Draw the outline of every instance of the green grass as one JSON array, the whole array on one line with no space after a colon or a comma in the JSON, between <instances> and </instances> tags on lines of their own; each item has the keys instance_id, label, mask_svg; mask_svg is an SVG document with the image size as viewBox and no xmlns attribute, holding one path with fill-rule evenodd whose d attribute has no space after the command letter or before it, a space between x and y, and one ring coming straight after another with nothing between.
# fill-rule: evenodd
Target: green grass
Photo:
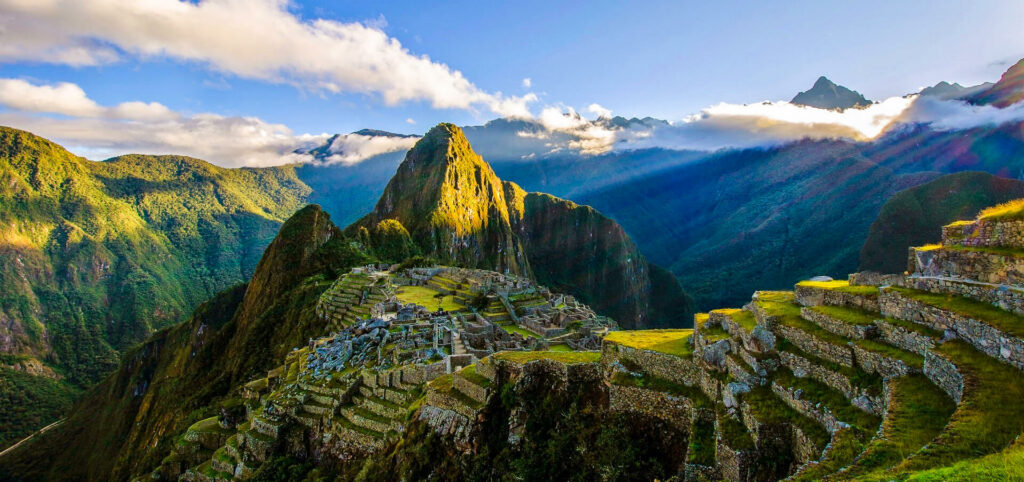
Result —
<instances>
[{"instance_id":1,"label":"green grass","mask_svg":"<svg viewBox=\"0 0 1024 482\"><path fill-rule=\"evenodd\" d=\"M892 380L890 387L890 401L886 418L883 422L882 435L871 441L855 464L845 473L852 477L867 473L873 470L885 470L905 459L936 437L945 426L956 408L955 404L942 390L923 375L913 375Z\"/></svg>"},{"instance_id":2,"label":"green grass","mask_svg":"<svg viewBox=\"0 0 1024 482\"><path fill-rule=\"evenodd\" d=\"M953 361L965 377L965 386L963 398L946 427L932 443L895 468L897 472L911 472L950 465L963 460L1001 452L1024 431L1024 411L1020 410L1020 403L1024 398L1024 374L1018 369L1002 363L978 351L969 344L961 340L950 340L937 347L937 351Z\"/></svg>"},{"instance_id":3,"label":"green grass","mask_svg":"<svg viewBox=\"0 0 1024 482\"><path fill-rule=\"evenodd\" d=\"M851 425L865 434L870 434L876 431L881 422L881 418L877 416L863 411L853 406L843 394L818 381L808 378L796 378L789 369L783 367L776 371L774 380L783 387L803 390L802 398L826 406L840 420Z\"/></svg>"},{"instance_id":4,"label":"green grass","mask_svg":"<svg viewBox=\"0 0 1024 482\"><path fill-rule=\"evenodd\" d=\"M868 351L875 353L904 362L905 364L918 370L923 369L924 357L915 353L881 342L869 339L863 340L852 340L855 345Z\"/></svg>"},{"instance_id":5,"label":"green grass","mask_svg":"<svg viewBox=\"0 0 1024 482\"><path fill-rule=\"evenodd\" d=\"M832 438L831 445L825 453L823 458L817 464L809 466L798 475L788 480L801 481L816 481L849 465L861 452L864 446L862 439L863 435L852 429L839 430Z\"/></svg>"},{"instance_id":6,"label":"green grass","mask_svg":"<svg viewBox=\"0 0 1024 482\"><path fill-rule=\"evenodd\" d=\"M705 393L699 387L691 387L648 374L637 377L628 373L620 372L616 372L612 377L611 382L616 385L642 388L679 396L689 399L693 403L695 407L706 408L710 408L712 403Z\"/></svg>"},{"instance_id":7,"label":"green grass","mask_svg":"<svg viewBox=\"0 0 1024 482\"><path fill-rule=\"evenodd\" d=\"M817 288L847 293L871 298L877 296L879 292L878 288L873 286L855 286L849 285L849 280L835 280L831 281L823 281L819 282L811 281L800 281L797 286Z\"/></svg>"},{"instance_id":8,"label":"green grass","mask_svg":"<svg viewBox=\"0 0 1024 482\"><path fill-rule=\"evenodd\" d=\"M735 312L730 314L730 318L748 332L752 332L757 325L757 322L753 314L744 310L738 310Z\"/></svg>"},{"instance_id":9,"label":"green grass","mask_svg":"<svg viewBox=\"0 0 1024 482\"><path fill-rule=\"evenodd\" d=\"M189 431L203 433L234 433L234 430L226 429L220 426L217 415L199 421L188 428Z\"/></svg>"},{"instance_id":10,"label":"green grass","mask_svg":"<svg viewBox=\"0 0 1024 482\"><path fill-rule=\"evenodd\" d=\"M549 350L555 352L569 352L573 351L571 347L564 343L558 343L550 345Z\"/></svg>"},{"instance_id":11,"label":"green grass","mask_svg":"<svg viewBox=\"0 0 1024 482\"><path fill-rule=\"evenodd\" d=\"M768 386L754 387L750 392L742 395L742 400L749 404L751 411L756 419L763 424L794 424L818 447L823 449L828 443L830 439L829 433L819 424L797 412L776 396Z\"/></svg>"},{"instance_id":12,"label":"green grass","mask_svg":"<svg viewBox=\"0 0 1024 482\"><path fill-rule=\"evenodd\" d=\"M1024 199L1017 199L984 209L978 215L978 219L992 221L1005 221L1020 220L1024 219ZM964 222L965 225L970 222Z\"/></svg>"},{"instance_id":13,"label":"green grass","mask_svg":"<svg viewBox=\"0 0 1024 482\"><path fill-rule=\"evenodd\" d=\"M519 334L527 338L540 338L540 336L522 327L514 325L501 325L502 329L509 333L514 333Z\"/></svg>"},{"instance_id":14,"label":"green grass","mask_svg":"<svg viewBox=\"0 0 1024 482\"><path fill-rule=\"evenodd\" d=\"M459 375L474 384L485 388L491 386L492 382L485 377L477 373L475 365L469 365L459 371Z\"/></svg>"},{"instance_id":15,"label":"green grass","mask_svg":"<svg viewBox=\"0 0 1024 482\"><path fill-rule=\"evenodd\" d=\"M720 404L716 408L718 419L718 432L727 446L735 450L741 451L746 450L753 450L755 445L750 433L746 427L738 418L730 416L725 413L725 407Z\"/></svg>"},{"instance_id":16,"label":"green grass","mask_svg":"<svg viewBox=\"0 0 1024 482\"><path fill-rule=\"evenodd\" d=\"M637 349L654 351L680 357L688 357L692 356L691 338L693 334L693 329L665 329L663 330L644 330L612 331L605 337L606 341Z\"/></svg>"},{"instance_id":17,"label":"green grass","mask_svg":"<svg viewBox=\"0 0 1024 482\"><path fill-rule=\"evenodd\" d=\"M546 359L568 364L579 363L594 363L600 360L600 352L575 351L571 352L549 351L504 351L491 355L497 359L519 363L526 363L537 360Z\"/></svg>"},{"instance_id":18,"label":"green grass","mask_svg":"<svg viewBox=\"0 0 1024 482\"><path fill-rule=\"evenodd\" d=\"M701 337L708 342L716 342L721 340L730 338L732 336L720 326L709 327L700 328Z\"/></svg>"},{"instance_id":19,"label":"green grass","mask_svg":"<svg viewBox=\"0 0 1024 482\"><path fill-rule=\"evenodd\" d=\"M989 304L961 296L949 294L940 294L899 287L892 287L891 289L908 298L971 318L987 324L1014 336L1024 337L1024 316L1000 309Z\"/></svg>"},{"instance_id":20,"label":"green grass","mask_svg":"<svg viewBox=\"0 0 1024 482\"><path fill-rule=\"evenodd\" d=\"M396 295L397 299L405 303L414 303L426 307L427 309L434 310L440 305L441 309L448 311L458 311L464 309L464 306L457 302L453 295L448 295L441 298L436 297L441 293L427 286L402 286L397 289Z\"/></svg>"},{"instance_id":21,"label":"green grass","mask_svg":"<svg viewBox=\"0 0 1024 482\"><path fill-rule=\"evenodd\" d=\"M715 465L716 440L715 426L712 420L694 422L691 428L689 451L687 461L689 463L710 466Z\"/></svg>"},{"instance_id":22,"label":"green grass","mask_svg":"<svg viewBox=\"0 0 1024 482\"><path fill-rule=\"evenodd\" d=\"M1024 447L1018 442L1002 452L974 459L959 462L951 466L914 473L907 477L907 481L924 482L955 480L984 480L1015 481L1024 480Z\"/></svg>"},{"instance_id":23,"label":"green grass","mask_svg":"<svg viewBox=\"0 0 1024 482\"><path fill-rule=\"evenodd\" d=\"M938 340L942 338L943 334L941 331L930 328L921 324L905 320L888 317L884 319L885 322L911 332L917 333L923 336Z\"/></svg>"},{"instance_id":24,"label":"green grass","mask_svg":"<svg viewBox=\"0 0 1024 482\"><path fill-rule=\"evenodd\" d=\"M373 430L362 427L353 423L343 416L337 416L332 419L334 425L343 427L349 430L378 439L383 438L384 434Z\"/></svg>"},{"instance_id":25,"label":"green grass","mask_svg":"<svg viewBox=\"0 0 1024 482\"><path fill-rule=\"evenodd\" d=\"M881 317L866 311L854 308L833 306L814 306L809 309L849 324L862 326L869 325L874 325L875 320Z\"/></svg>"}]
</instances>

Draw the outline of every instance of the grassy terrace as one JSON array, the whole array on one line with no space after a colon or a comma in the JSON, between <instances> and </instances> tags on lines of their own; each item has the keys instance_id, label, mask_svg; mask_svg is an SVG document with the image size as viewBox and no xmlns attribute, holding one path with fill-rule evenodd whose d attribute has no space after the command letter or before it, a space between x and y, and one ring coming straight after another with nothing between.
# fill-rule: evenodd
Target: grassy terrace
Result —
<instances>
[{"instance_id":1,"label":"grassy terrace","mask_svg":"<svg viewBox=\"0 0 1024 482\"><path fill-rule=\"evenodd\" d=\"M718 423L718 431L726 445L735 450L753 450L755 445L750 433L742 422L738 418L730 416L726 413L726 409L724 405L718 404L716 408Z\"/></svg>"},{"instance_id":2,"label":"grassy terrace","mask_svg":"<svg viewBox=\"0 0 1024 482\"><path fill-rule=\"evenodd\" d=\"M965 297L949 294L938 294L906 288L892 287L891 289L908 298L977 320L990 325L1013 336L1024 337L1024 316L1000 309L994 306Z\"/></svg>"},{"instance_id":3,"label":"grassy terrace","mask_svg":"<svg viewBox=\"0 0 1024 482\"><path fill-rule=\"evenodd\" d=\"M489 379L477 373L475 365L470 365L463 368L459 373L459 375L474 384L483 387L489 387L492 383Z\"/></svg>"},{"instance_id":4,"label":"grassy terrace","mask_svg":"<svg viewBox=\"0 0 1024 482\"><path fill-rule=\"evenodd\" d=\"M692 356L691 338L693 334L693 329L667 329L663 330L647 330L613 331L606 336L604 340L631 348L655 351L684 358Z\"/></svg>"},{"instance_id":5,"label":"grassy terrace","mask_svg":"<svg viewBox=\"0 0 1024 482\"><path fill-rule=\"evenodd\" d=\"M708 328L701 328L700 331L702 337L708 342L716 342L720 340L727 339L732 336L720 326L715 326Z\"/></svg>"},{"instance_id":6,"label":"grassy terrace","mask_svg":"<svg viewBox=\"0 0 1024 482\"><path fill-rule=\"evenodd\" d=\"M1020 220L1024 219L1024 199L1017 199L984 209L978 215L978 219L993 221L1007 221ZM966 224L971 223L968 221L964 221L960 223Z\"/></svg>"},{"instance_id":7,"label":"grassy terrace","mask_svg":"<svg viewBox=\"0 0 1024 482\"><path fill-rule=\"evenodd\" d=\"M691 387L647 374L637 377L628 373L620 372L616 372L613 376L611 382L616 385L642 388L687 398L693 403L695 407L710 408L712 403L705 393L697 387Z\"/></svg>"},{"instance_id":8,"label":"grassy terrace","mask_svg":"<svg viewBox=\"0 0 1024 482\"><path fill-rule=\"evenodd\" d=\"M850 286L848 280L836 280L832 281L823 281L819 282L813 281L803 281L798 283L797 286L823 289L841 292L856 295L868 297L877 297L879 290L876 286Z\"/></svg>"},{"instance_id":9,"label":"grassy terrace","mask_svg":"<svg viewBox=\"0 0 1024 482\"><path fill-rule=\"evenodd\" d=\"M707 322L709 318L709 313L696 313L694 316L694 326L697 328L703 327Z\"/></svg>"},{"instance_id":10,"label":"grassy terrace","mask_svg":"<svg viewBox=\"0 0 1024 482\"><path fill-rule=\"evenodd\" d=\"M749 333L756 327L757 323L752 313L746 311L741 309L730 308L728 309L721 309L713 310L712 313L721 313L727 315L732 321L736 323L742 328Z\"/></svg>"},{"instance_id":11,"label":"grassy terrace","mask_svg":"<svg viewBox=\"0 0 1024 482\"><path fill-rule=\"evenodd\" d=\"M911 474L907 480L912 481L980 480L1018 481L1024 479L1024 446L1020 440L1002 452L975 459L959 462L951 466Z\"/></svg>"},{"instance_id":12,"label":"grassy terrace","mask_svg":"<svg viewBox=\"0 0 1024 482\"><path fill-rule=\"evenodd\" d=\"M600 352L575 351L571 352L551 351L505 351L492 355L496 359L514 362L515 363L526 363L537 360L546 359L568 364L577 363L594 363L600 360Z\"/></svg>"},{"instance_id":13,"label":"grassy terrace","mask_svg":"<svg viewBox=\"0 0 1024 482\"><path fill-rule=\"evenodd\" d=\"M210 433L231 434L235 432L234 430L224 428L220 426L217 415L209 418L201 420L197 422L188 428L188 431L203 433Z\"/></svg>"},{"instance_id":14,"label":"grassy terrace","mask_svg":"<svg viewBox=\"0 0 1024 482\"><path fill-rule=\"evenodd\" d=\"M778 316L781 324L804 332L830 344L845 346L852 343L865 350L902 361L908 365L920 369L923 364L923 357L914 353L883 343L872 340L852 340L833 333L799 316L800 310L799 304L769 301L758 301L758 304L770 314Z\"/></svg>"},{"instance_id":15,"label":"grassy terrace","mask_svg":"<svg viewBox=\"0 0 1024 482\"><path fill-rule=\"evenodd\" d=\"M441 309L448 311L457 311L465 308L455 300L454 296L450 295L442 297L436 297L441 293L433 289L425 286L401 286L397 291L396 296L399 300L405 303L413 303L418 304L432 310L436 309L440 303Z\"/></svg>"},{"instance_id":16,"label":"grassy terrace","mask_svg":"<svg viewBox=\"0 0 1024 482\"><path fill-rule=\"evenodd\" d=\"M819 463L808 467L790 480L799 481L816 481L849 465L861 452L863 448L862 435L858 434L856 430L838 430L831 442L831 446L825 453Z\"/></svg>"},{"instance_id":17,"label":"grassy terrace","mask_svg":"<svg viewBox=\"0 0 1024 482\"><path fill-rule=\"evenodd\" d=\"M522 327L514 325L501 325L502 329L509 333L516 333L528 338L540 338L540 336Z\"/></svg>"},{"instance_id":18,"label":"grassy terrace","mask_svg":"<svg viewBox=\"0 0 1024 482\"><path fill-rule=\"evenodd\" d=\"M881 318L877 314L873 314L867 311L854 308L833 306L815 306L810 308L812 310L830 317L847 323L853 325L873 325L876 319Z\"/></svg>"},{"instance_id":19,"label":"grassy terrace","mask_svg":"<svg viewBox=\"0 0 1024 482\"><path fill-rule=\"evenodd\" d=\"M862 475L874 470L885 470L905 459L936 437L947 424L957 406L946 394L923 375L912 375L893 380L891 384L890 402L886 419L883 422L882 434L869 443L860 457L843 475L852 477Z\"/></svg>"},{"instance_id":20,"label":"grassy terrace","mask_svg":"<svg viewBox=\"0 0 1024 482\"><path fill-rule=\"evenodd\" d=\"M803 433L819 447L824 448L830 440L830 434L819 424L797 412L776 396L768 386L762 386L753 389L742 396L742 400L749 404L753 415L761 424L793 424L800 428Z\"/></svg>"},{"instance_id":21,"label":"grassy terrace","mask_svg":"<svg viewBox=\"0 0 1024 482\"><path fill-rule=\"evenodd\" d=\"M378 439L383 438L384 434L379 432L356 425L343 416L337 416L332 419L332 426L342 427L349 430Z\"/></svg>"},{"instance_id":22,"label":"grassy terrace","mask_svg":"<svg viewBox=\"0 0 1024 482\"><path fill-rule=\"evenodd\" d=\"M825 406L840 420L849 424L860 431L866 436L876 431L881 422L881 418L856 408L847 400L843 394L815 380L808 378L799 378L794 376L791 371L785 368L780 368L775 374L774 381L783 387L802 390L802 398Z\"/></svg>"},{"instance_id":23,"label":"grassy terrace","mask_svg":"<svg viewBox=\"0 0 1024 482\"><path fill-rule=\"evenodd\" d=\"M569 352L573 351L571 347L567 344L563 343L558 343L550 345L549 350L555 352Z\"/></svg>"},{"instance_id":24,"label":"grassy terrace","mask_svg":"<svg viewBox=\"0 0 1024 482\"><path fill-rule=\"evenodd\" d=\"M978 252L1008 257L1024 257L1024 249L1019 248L1007 247L981 246L971 246L951 245L949 246L941 246L942 249L960 251L969 251Z\"/></svg>"},{"instance_id":25,"label":"grassy terrace","mask_svg":"<svg viewBox=\"0 0 1024 482\"><path fill-rule=\"evenodd\" d=\"M923 336L937 340L941 339L943 334L942 332L914 322L893 318L887 318L884 319L885 322L899 327L911 332L917 333Z\"/></svg>"},{"instance_id":26,"label":"grassy terrace","mask_svg":"<svg viewBox=\"0 0 1024 482\"><path fill-rule=\"evenodd\" d=\"M949 340L935 349L953 361L966 379L963 398L944 430L930 444L896 467L895 472L909 472L947 466L965 459L1001 452L1011 444L1024 429L1024 411L1020 410L1020 401L1024 399L1024 375L1020 370L1000 362L976 350L969 344L960 340Z\"/></svg>"}]
</instances>

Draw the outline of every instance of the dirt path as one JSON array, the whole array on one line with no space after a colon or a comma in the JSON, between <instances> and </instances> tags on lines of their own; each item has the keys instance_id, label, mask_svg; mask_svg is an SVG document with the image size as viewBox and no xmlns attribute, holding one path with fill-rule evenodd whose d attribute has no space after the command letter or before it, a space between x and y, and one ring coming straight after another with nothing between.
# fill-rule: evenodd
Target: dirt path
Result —
<instances>
[{"instance_id":1,"label":"dirt path","mask_svg":"<svg viewBox=\"0 0 1024 482\"><path fill-rule=\"evenodd\" d=\"M15 444L0 452L0 457L1 457L10 451L29 440L37 435L39 435L64 422L66 419L61 419L57 421L48 425L26 437Z\"/></svg>"}]
</instances>

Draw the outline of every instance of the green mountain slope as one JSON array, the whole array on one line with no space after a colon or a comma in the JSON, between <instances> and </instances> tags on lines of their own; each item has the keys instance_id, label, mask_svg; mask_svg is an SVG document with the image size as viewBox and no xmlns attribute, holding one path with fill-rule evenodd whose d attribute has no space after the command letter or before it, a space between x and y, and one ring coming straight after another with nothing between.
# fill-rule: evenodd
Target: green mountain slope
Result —
<instances>
[{"instance_id":1,"label":"green mountain slope","mask_svg":"<svg viewBox=\"0 0 1024 482\"><path fill-rule=\"evenodd\" d=\"M319 206L311 205L299 211L283 225L279 235L267 249L250 283L227 289L200 306L189 321L162 330L124 356L120 368L82 398L64 423L42 436L36 436L6 456L0 467L0 479L55 480L121 480L155 467L170 450L176 436L194 422L216 414L220 403L231 389L274 367L293 347L303 345L309 337L323 333L325 322L313 313L316 302L340 271L369 260L353 249ZM61 453L59 458L42 457L38 454Z\"/></svg>"},{"instance_id":2,"label":"green mountain slope","mask_svg":"<svg viewBox=\"0 0 1024 482\"><path fill-rule=\"evenodd\" d=\"M860 252L860 270L887 273L900 273L907 269L907 248L928 244L941 237L941 227L957 220L973 218L981 209L1015 199L1024 197L1024 182L1017 180L998 177L982 172L966 172L943 176L923 185L899 192L883 205L877 219L871 225L868 236Z\"/></svg>"}]
</instances>

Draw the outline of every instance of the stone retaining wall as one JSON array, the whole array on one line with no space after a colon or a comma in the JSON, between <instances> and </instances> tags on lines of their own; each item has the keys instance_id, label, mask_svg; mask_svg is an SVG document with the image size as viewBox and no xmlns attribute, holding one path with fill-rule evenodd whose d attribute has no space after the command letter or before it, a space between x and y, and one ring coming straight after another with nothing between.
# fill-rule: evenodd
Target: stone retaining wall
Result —
<instances>
[{"instance_id":1,"label":"stone retaining wall","mask_svg":"<svg viewBox=\"0 0 1024 482\"><path fill-rule=\"evenodd\" d=\"M480 403L485 403L488 397L489 393L488 389L472 382L456 373L453 382L454 388L476 401Z\"/></svg>"},{"instance_id":2,"label":"stone retaining wall","mask_svg":"<svg viewBox=\"0 0 1024 482\"><path fill-rule=\"evenodd\" d=\"M963 376L953 362L940 355L930 350L925 357L923 372L931 381L941 388L959 405L962 398L964 386L964 381Z\"/></svg>"},{"instance_id":3,"label":"stone retaining wall","mask_svg":"<svg viewBox=\"0 0 1024 482\"><path fill-rule=\"evenodd\" d=\"M751 471L756 460L757 456L756 451L745 451L735 450L727 445L721 437L719 437L716 446L716 462L721 478L732 481L743 481L750 480L755 478Z\"/></svg>"},{"instance_id":4,"label":"stone retaining wall","mask_svg":"<svg viewBox=\"0 0 1024 482\"><path fill-rule=\"evenodd\" d=\"M995 305L1005 310L1024 315L1024 291L1017 286L995 285L967 280L933 277L923 277L915 274L906 278L905 285L915 289L937 293L943 293L963 296Z\"/></svg>"},{"instance_id":5,"label":"stone retaining wall","mask_svg":"<svg viewBox=\"0 0 1024 482\"><path fill-rule=\"evenodd\" d=\"M903 283L903 274L884 274L870 271L849 274L849 280L850 286L898 286Z\"/></svg>"},{"instance_id":6,"label":"stone retaining wall","mask_svg":"<svg viewBox=\"0 0 1024 482\"><path fill-rule=\"evenodd\" d=\"M794 289L796 302L804 306L817 306L821 305L834 306L842 306L861 309L873 312L879 312L877 297L860 295L833 289L828 289L812 286L808 286L797 284Z\"/></svg>"},{"instance_id":7,"label":"stone retaining wall","mask_svg":"<svg viewBox=\"0 0 1024 482\"><path fill-rule=\"evenodd\" d=\"M905 376L909 374L918 372L917 369L908 365L901 360L895 359L860 347L854 344L852 347L856 362L860 368L869 373L876 373L887 379Z\"/></svg>"},{"instance_id":8,"label":"stone retaining wall","mask_svg":"<svg viewBox=\"0 0 1024 482\"><path fill-rule=\"evenodd\" d=\"M854 360L852 349L846 345L835 345L820 339L801 330L782 325L777 328L779 334L805 352L810 353L830 361L852 367Z\"/></svg>"},{"instance_id":9,"label":"stone retaining wall","mask_svg":"<svg viewBox=\"0 0 1024 482\"><path fill-rule=\"evenodd\" d=\"M848 338L863 339L872 338L876 331L876 327L872 325L862 325L849 323L843 320L837 319L809 307L805 307L801 309L801 317L816 324L833 333Z\"/></svg>"},{"instance_id":10,"label":"stone retaining wall","mask_svg":"<svg viewBox=\"0 0 1024 482\"><path fill-rule=\"evenodd\" d=\"M877 320L876 325L879 331L879 338L884 342L902 349L916 353L923 356L931 349L935 347L935 340L930 337L921 334L917 332L908 330L898 325L887 322L884 320Z\"/></svg>"},{"instance_id":11,"label":"stone retaining wall","mask_svg":"<svg viewBox=\"0 0 1024 482\"><path fill-rule=\"evenodd\" d=\"M936 330L952 330L962 339L970 343L976 348L988 355L1020 368L1024 368L1024 340L1007 334L992 326L971 318L908 298L893 290L886 290L880 298L883 309L883 315L921 323Z\"/></svg>"},{"instance_id":12,"label":"stone retaining wall","mask_svg":"<svg viewBox=\"0 0 1024 482\"><path fill-rule=\"evenodd\" d=\"M1017 285L1024 284L1024 258L975 250L951 249L912 249L910 259L913 269L910 273L925 276L958 278L1003 285Z\"/></svg>"},{"instance_id":13,"label":"stone retaining wall","mask_svg":"<svg viewBox=\"0 0 1024 482\"><path fill-rule=\"evenodd\" d=\"M853 399L857 394L850 380L846 376L813 363L804 358L788 352L780 352L780 357L782 364L789 368L797 377L808 377L824 384L844 394L848 398Z\"/></svg>"},{"instance_id":14,"label":"stone retaining wall","mask_svg":"<svg viewBox=\"0 0 1024 482\"><path fill-rule=\"evenodd\" d=\"M827 407L822 406L818 406L813 402L798 397L794 390L784 387L773 381L771 386L774 393L783 401L792 408L798 412L823 426L830 434L835 433L842 425Z\"/></svg>"},{"instance_id":15,"label":"stone retaining wall","mask_svg":"<svg viewBox=\"0 0 1024 482\"><path fill-rule=\"evenodd\" d=\"M639 413L661 419L683 430L688 432L691 419L693 415L693 402L684 397L670 395L662 392L636 387L624 386L612 384L609 389L609 409L613 412L628 412Z\"/></svg>"},{"instance_id":16,"label":"stone retaining wall","mask_svg":"<svg viewBox=\"0 0 1024 482\"><path fill-rule=\"evenodd\" d=\"M942 245L975 246L1008 247L1024 247L1024 221L995 221L977 220L970 223L955 223L942 227Z\"/></svg>"},{"instance_id":17,"label":"stone retaining wall","mask_svg":"<svg viewBox=\"0 0 1024 482\"><path fill-rule=\"evenodd\" d=\"M614 362L622 360L637 366L645 373L677 383L692 386L698 383L704 371L699 369L694 363L692 359L686 359L658 352L637 349L613 343L605 340L602 345L601 363L606 366Z\"/></svg>"}]
</instances>

